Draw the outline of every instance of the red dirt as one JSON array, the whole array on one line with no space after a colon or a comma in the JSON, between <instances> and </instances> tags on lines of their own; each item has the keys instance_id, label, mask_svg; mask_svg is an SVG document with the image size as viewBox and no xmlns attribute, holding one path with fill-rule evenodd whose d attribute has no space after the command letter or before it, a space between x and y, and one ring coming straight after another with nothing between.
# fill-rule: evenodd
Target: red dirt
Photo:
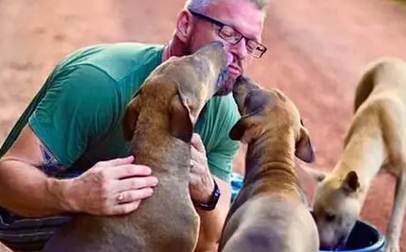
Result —
<instances>
[{"instance_id":1,"label":"red dirt","mask_svg":"<svg viewBox=\"0 0 406 252\"><path fill-rule=\"evenodd\" d=\"M406 59L406 9L398 3L387 0L362 0L318 1L304 0L300 1L286 0L276 1L270 6L264 32L264 43L270 48L264 58L255 62L247 72L263 86L280 88L295 101L301 110L304 121L312 136L313 144L316 149L317 161L311 166L331 171L340 154L344 134L349 123L354 89L360 73L366 64L380 56L393 55ZM0 4L0 78L0 103L2 107L0 111L0 141L3 141L20 114L43 82L55 63L64 55L80 47L95 43L119 41L131 41L161 43L166 42L172 34L177 11L183 6L183 0L157 1L107 0L102 1L90 0L80 2L44 0L32 2L21 0L2 0ZM387 175L380 175L376 179L367 199L362 215L363 219L375 225L384 232L392 203L394 179ZM314 184L308 176L301 172L302 180L311 200L314 192ZM236 170L242 171L243 150L235 160ZM406 229L402 238L402 248L406 251Z\"/></svg>"}]
</instances>

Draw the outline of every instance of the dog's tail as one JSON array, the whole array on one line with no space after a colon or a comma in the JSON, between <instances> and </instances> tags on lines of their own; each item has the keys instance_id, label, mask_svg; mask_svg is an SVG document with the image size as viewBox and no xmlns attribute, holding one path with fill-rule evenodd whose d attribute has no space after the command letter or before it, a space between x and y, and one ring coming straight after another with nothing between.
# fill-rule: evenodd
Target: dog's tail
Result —
<instances>
[{"instance_id":1,"label":"dog's tail","mask_svg":"<svg viewBox=\"0 0 406 252\"><path fill-rule=\"evenodd\" d=\"M368 65L367 69L364 72L360 80L359 81L356 89L354 102L353 107L353 113L355 113L361 104L368 98L372 91L375 85L375 71L377 66L376 62L372 64L374 65Z\"/></svg>"}]
</instances>

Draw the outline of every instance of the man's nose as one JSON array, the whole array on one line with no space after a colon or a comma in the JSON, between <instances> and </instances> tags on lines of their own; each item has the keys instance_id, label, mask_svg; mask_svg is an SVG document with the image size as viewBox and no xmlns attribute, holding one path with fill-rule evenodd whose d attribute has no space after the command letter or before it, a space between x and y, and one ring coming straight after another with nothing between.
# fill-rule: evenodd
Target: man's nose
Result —
<instances>
[{"instance_id":1,"label":"man's nose","mask_svg":"<svg viewBox=\"0 0 406 252\"><path fill-rule=\"evenodd\" d=\"M230 52L237 56L241 60L245 58L248 52L247 49L246 45L246 41L245 38L242 38L237 44L233 45L230 46Z\"/></svg>"}]
</instances>

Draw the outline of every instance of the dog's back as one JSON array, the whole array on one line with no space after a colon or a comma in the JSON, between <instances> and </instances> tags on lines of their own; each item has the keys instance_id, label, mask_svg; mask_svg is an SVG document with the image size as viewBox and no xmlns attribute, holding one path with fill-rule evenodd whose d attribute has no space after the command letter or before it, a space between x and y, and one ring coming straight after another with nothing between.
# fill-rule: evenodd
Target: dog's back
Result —
<instances>
[{"instance_id":1,"label":"dog's back","mask_svg":"<svg viewBox=\"0 0 406 252\"><path fill-rule=\"evenodd\" d=\"M228 238L229 242L224 247L221 251L246 252L244 251L267 252L306 252L318 250L317 230L314 222L309 213L309 209L299 201L294 200L290 200L285 197L277 195L271 195L259 195L248 202L236 211L230 219L228 227L223 231L227 234L232 234Z\"/></svg>"},{"instance_id":2,"label":"dog's back","mask_svg":"<svg viewBox=\"0 0 406 252\"><path fill-rule=\"evenodd\" d=\"M188 189L190 158L190 144L174 137L170 132L163 130L169 125L167 113L157 113L156 111L165 110L159 102L165 103L170 98L176 94L176 86L165 83L161 85L156 82L147 82L143 88L143 94L136 98L142 100L142 111L138 113L137 127L134 133L134 140L132 144L137 162L151 167L160 184L154 189L154 196L144 200L136 211L124 216L100 216L78 215L68 224L64 227L47 243L45 248L58 248L58 252L109 252L113 251L162 252L172 251L191 252L195 245L198 233L199 219L189 195Z\"/></svg>"},{"instance_id":3,"label":"dog's back","mask_svg":"<svg viewBox=\"0 0 406 252\"><path fill-rule=\"evenodd\" d=\"M361 104L373 93L385 92L385 91L398 92L397 94L402 97L402 99L406 104L406 62L398 58L384 57L368 65L363 73L362 77L359 82L357 86L356 91L354 102L354 112L358 109Z\"/></svg>"},{"instance_id":4,"label":"dog's back","mask_svg":"<svg viewBox=\"0 0 406 252\"><path fill-rule=\"evenodd\" d=\"M354 134L353 132L368 131L370 135L375 135L375 141L385 142L384 157L387 160L389 153L396 153L401 147L406 140L403 136L404 134L403 126L406 122L406 63L400 59L387 57L388 58L382 58L370 64L362 76L357 86L354 101L354 115L352 122L344 140L345 147Z\"/></svg>"},{"instance_id":5,"label":"dog's back","mask_svg":"<svg viewBox=\"0 0 406 252\"><path fill-rule=\"evenodd\" d=\"M144 82L142 86L129 103L123 118L123 128L124 138L131 142L131 152L135 157L136 164L140 164L150 167L159 182L155 188L153 196L142 201L137 210L126 215L116 216L93 216L85 214L79 214L69 223L58 231L45 246L44 250L52 252L112 252L116 251L123 252L191 252L195 249L198 237L200 220L193 204L189 190L189 180L191 153L191 140L194 130L195 123L205 104L220 88L224 87L229 65L227 54L222 43L216 41L200 49L191 55L182 57L172 57L155 69Z\"/></svg>"}]
</instances>

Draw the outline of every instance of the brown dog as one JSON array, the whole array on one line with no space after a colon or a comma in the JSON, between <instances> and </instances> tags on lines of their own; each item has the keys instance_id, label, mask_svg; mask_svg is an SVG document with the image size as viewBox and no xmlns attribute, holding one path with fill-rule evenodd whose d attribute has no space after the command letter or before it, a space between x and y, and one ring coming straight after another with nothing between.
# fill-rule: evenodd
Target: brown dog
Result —
<instances>
[{"instance_id":1,"label":"brown dog","mask_svg":"<svg viewBox=\"0 0 406 252\"><path fill-rule=\"evenodd\" d=\"M100 217L84 215L80 215L53 237L46 245L44 251L55 252L154 252L192 252L195 248L199 231L199 218L192 203L188 187L191 152L191 147L190 143L197 117L208 100L221 88L222 78L227 73L228 63L228 55L220 42L214 42L191 55L177 58L173 57L161 65L151 73L139 91L129 104L124 119L124 132L127 139L132 141L132 151L137 163L151 167L153 173L159 180L159 184L150 198L144 201L136 211L126 216L110 217Z\"/></svg>"},{"instance_id":2,"label":"brown dog","mask_svg":"<svg viewBox=\"0 0 406 252\"><path fill-rule=\"evenodd\" d=\"M260 88L251 80L246 77L240 77L235 84L233 94L242 117L230 131L231 138L248 144L246 159L246 170L244 184L228 214L220 242L219 251L228 252L244 252L248 251L263 252L318 252L319 245L316 226L309 210L302 201L298 187L294 161L295 155L306 162L313 162L314 156L308 133L301 123L300 114L294 103L280 91L276 89L268 91Z\"/></svg>"},{"instance_id":3,"label":"brown dog","mask_svg":"<svg viewBox=\"0 0 406 252\"><path fill-rule=\"evenodd\" d=\"M321 182L318 186L314 204L314 214L320 234L321 247L328 249L337 248L344 244L359 216L368 191L373 180L381 170L386 170L393 174L397 177L394 203L387 229L387 245L385 251L389 252L400 252L399 242L406 205L406 62L395 58L385 58L372 63L367 68L358 84L355 97L354 115L344 141L344 149L341 157L331 174L326 175L314 170L308 170L313 175Z\"/></svg>"}]
</instances>

